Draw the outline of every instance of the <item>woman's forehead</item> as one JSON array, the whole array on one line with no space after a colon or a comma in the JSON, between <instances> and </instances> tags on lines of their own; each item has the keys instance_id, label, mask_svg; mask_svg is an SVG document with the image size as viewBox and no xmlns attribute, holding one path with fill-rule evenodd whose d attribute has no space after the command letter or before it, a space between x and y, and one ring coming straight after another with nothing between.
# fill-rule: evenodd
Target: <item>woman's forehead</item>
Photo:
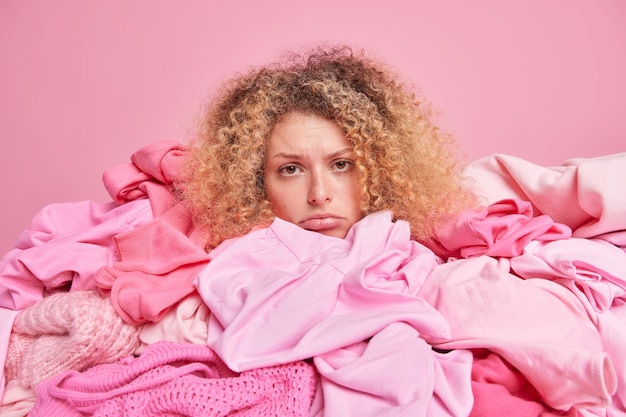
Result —
<instances>
[{"instance_id":1,"label":"woman's forehead","mask_svg":"<svg viewBox=\"0 0 626 417\"><path fill-rule=\"evenodd\" d=\"M352 147L344 135L342 130L338 124L323 117L311 114L296 113L292 113L282 119L274 128L268 140L268 149L270 153L274 153L307 152L315 149L333 153L343 152L347 147L350 151Z\"/></svg>"}]
</instances>

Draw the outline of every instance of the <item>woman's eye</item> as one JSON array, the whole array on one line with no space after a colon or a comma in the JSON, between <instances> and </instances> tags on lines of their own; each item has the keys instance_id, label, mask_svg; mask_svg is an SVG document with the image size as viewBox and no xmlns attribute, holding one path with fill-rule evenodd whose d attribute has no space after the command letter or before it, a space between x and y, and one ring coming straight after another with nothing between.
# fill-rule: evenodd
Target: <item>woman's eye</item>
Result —
<instances>
[{"instance_id":1,"label":"woman's eye","mask_svg":"<svg viewBox=\"0 0 626 417\"><path fill-rule=\"evenodd\" d=\"M294 165L287 165L280 168L279 171L281 174L289 176L298 174L300 172L300 168Z\"/></svg>"},{"instance_id":2,"label":"woman's eye","mask_svg":"<svg viewBox=\"0 0 626 417\"><path fill-rule=\"evenodd\" d=\"M334 163L334 169L338 171L347 171L351 168L353 164L351 161L345 160L339 160Z\"/></svg>"}]
</instances>

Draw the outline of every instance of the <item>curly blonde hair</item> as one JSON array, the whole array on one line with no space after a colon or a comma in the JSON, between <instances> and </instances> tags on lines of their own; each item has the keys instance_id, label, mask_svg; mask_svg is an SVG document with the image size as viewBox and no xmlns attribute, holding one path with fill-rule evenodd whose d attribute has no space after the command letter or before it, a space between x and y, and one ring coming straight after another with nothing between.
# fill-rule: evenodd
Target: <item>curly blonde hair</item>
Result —
<instances>
[{"instance_id":1,"label":"curly blonde hair","mask_svg":"<svg viewBox=\"0 0 626 417\"><path fill-rule=\"evenodd\" d=\"M354 148L361 191L361 206L363 215L382 210L392 210L395 218L409 222L413 239L424 241L432 237L437 225L473 203L475 197L463 183L461 163L455 152L455 141L438 127L426 101L417 99L417 94L408 88L391 69L360 52L342 46L329 48L317 47L304 54L290 54L281 62L251 69L227 82L210 103L200 122L198 139L191 146L187 179L181 190L199 225L207 229L209 236L208 250L228 238L246 233L256 225L268 225L275 217L265 191L263 179L266 145L273 128L287 113L299 112L321 116L336 123Z\"/></svg>"}]
</instances>

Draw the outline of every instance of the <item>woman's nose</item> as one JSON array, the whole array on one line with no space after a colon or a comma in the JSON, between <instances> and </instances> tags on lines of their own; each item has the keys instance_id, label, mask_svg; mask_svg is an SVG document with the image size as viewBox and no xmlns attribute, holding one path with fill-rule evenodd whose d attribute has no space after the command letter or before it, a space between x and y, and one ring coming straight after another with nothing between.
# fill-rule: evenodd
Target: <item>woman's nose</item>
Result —
<instances>
[{"instance_id":1,"label":"woman's nose","mask_svg":"<svg viewBox=\"0 0 626 417\"><path fill-rule=\"evenodd\" d=\"M323 174L319 174L315 173L317 174L312 175L309 190L308 196L308 200L309 204L317 205L324 204L332 200L331 188L328 180Z\"/></svg>"}]
</instances>

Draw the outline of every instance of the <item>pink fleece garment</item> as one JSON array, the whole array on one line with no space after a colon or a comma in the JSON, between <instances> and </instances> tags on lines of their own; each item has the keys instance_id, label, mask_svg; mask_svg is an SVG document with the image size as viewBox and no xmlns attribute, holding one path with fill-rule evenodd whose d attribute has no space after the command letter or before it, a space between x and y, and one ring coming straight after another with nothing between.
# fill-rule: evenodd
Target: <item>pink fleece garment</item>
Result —
<instances>
[{"instance_id":1,"label":"pink fleece garment","mask_svg":"<svg viewBox=\"0 0 626 417\"><path fill-rule=\"evenodd\" d=\"M4 394L0 396L2 403L0 406L0 416L5 417L27 417L34 405L35 401L35 394L34 390L24 388L17 383L18 382L14 380L9 382L4 388Z\"/></svg>"},{"instance_id":2,"label":"pink fleece garment","mask_svg":"<svg viewBox=\"0 0 626 417\"><path fill-rule=\"evenodd\" d=\"M324 416L342 415L347 409L359 416L425 415L434 416L468 416L472 402L470 382L471 354L462 350L441 354L435 353L423 339L425 334L442 338L449 336L447 323L438 312L416 295L425 280L440 260L428 249L411 239L407 222L391 222L391 212L380 212L368 216L353 226L345 240L305 230L278 218L268 228L254 231L240 238L229 241L211 252L212 260L200 274L196 283L199 292L212 313L209 320L208 343L233 370L245 370L313 357L320 375L324 401Z\"/></svg>"}]
</instances>

